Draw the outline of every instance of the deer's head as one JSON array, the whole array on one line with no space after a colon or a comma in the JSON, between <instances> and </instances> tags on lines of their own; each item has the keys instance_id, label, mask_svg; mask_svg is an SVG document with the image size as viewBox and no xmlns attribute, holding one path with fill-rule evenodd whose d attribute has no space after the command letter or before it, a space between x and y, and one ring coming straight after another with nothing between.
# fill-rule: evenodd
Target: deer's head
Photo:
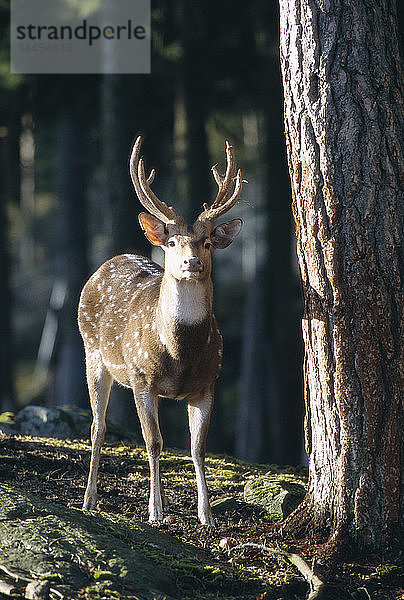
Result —
<instances>
[{"instance_id":1,"label":"deer's head","mask_svg":"<svg viewBox=\"0 0 404 600\"><path fill-rule=\"evenodd\" d=\"M148 240L154 245L160 246L165 251L165 272L179 280L202 280L210 277L211 272L212 252L216 249L227 248L242 229L242 219L237 219L221 224L214 228L214 221L233 207L240 197L242 189L241 169L237 171L233 147L226 141L226 173L221 176L215 165L211 168L218 187L218 192L215 201L209 206L205 203L202 211L192 226L187 225L182 216L176 214L173 208L158 199L150 187L155 175L154 168L146 178L143 158L139 157L143 137L139 136L134 144L130 161L130 173L138 197L141 203L149 212L139 214L139 222Z\"/></svg>"}]
</instances>

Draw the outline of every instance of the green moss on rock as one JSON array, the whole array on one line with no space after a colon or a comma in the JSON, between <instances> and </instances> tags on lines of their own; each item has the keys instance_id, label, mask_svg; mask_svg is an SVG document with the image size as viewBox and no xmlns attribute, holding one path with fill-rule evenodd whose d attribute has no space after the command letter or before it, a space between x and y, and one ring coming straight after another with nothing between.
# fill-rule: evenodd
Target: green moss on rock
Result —
<instances>
[{"instance_id":1,"label":"green moss on rock","mask_svg":"<svg viewBox=\"0 0 404 600\"><path fill-rule=\"evenodd\" d=\"M244 487L244 498L245 502L261 506L266 510L273 519L280 520L285 518L298 506L305 496L305 489L303 480L295 475L289 474L267 474L248 480Z\"/></svg>"}]
</instances>

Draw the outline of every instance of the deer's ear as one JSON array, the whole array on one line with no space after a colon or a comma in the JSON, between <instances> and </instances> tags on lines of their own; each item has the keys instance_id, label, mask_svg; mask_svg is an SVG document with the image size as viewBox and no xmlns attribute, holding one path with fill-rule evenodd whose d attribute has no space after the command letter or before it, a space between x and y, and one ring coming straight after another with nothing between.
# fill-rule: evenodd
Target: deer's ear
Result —
<instances>
[{"instance_id":1,"label":"deer's ear","mask_svg":"<svg viewBox=\"0 0 404 600\"><path fill-rule=\"evenodd\" d=\"M138 219L139 217L139 222L147 238L153 245L160 246L165 244L167 240L167 234L164 223L155 217L147 213L140 213Z\"/></svg>"},{"instance_id":2,"label":"deer's ear","mask_svg":"<svg viewBox=\"0 0 404 600\"><path fill-rule=\"evenodd\" d=\"M236 236L240 233L243 223L241 219L236 219L229 222L218 225L210 234L210 238L214 248L217 249L221 249L225 248L231 244Z\"/></svg>"}]
</instances>

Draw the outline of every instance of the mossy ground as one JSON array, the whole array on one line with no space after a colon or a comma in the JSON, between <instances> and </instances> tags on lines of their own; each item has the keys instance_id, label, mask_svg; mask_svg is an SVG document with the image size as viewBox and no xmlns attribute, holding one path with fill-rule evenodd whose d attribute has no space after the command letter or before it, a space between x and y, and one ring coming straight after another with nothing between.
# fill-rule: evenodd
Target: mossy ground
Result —
<instances>
[{"instance_id":1,"label":"mossy ground","mask_svg":"<svg viewBox=\"0 0 404 600\"><path fill-rule=\"evenodd\" d=\"M246 481L269 472L291 473L304 478L304 472L267 465L255 465L241 462L225 456L208 456L207 461L207 475L211 499L230 498L238 502L223 503L221 511L214 515L218 526L212 530L198 525L196 513L196 489L192 460L180 451L165 450L161 459L162 478L169 505L164 522L155 528L147 525L148 465L145 449L130 445L106 444L103 449L99 478L99 511L84 516L81 509L89 461L89 443L30 438L5 438L0 441L0 480L18 493L28 493L27 498L41 517L42 537L46 539L49 547L57 547L62 554L47 575L62 578L53 585L62 588L66 598L80 599L141 598L135 594L137 577L133 578L128 564L143 557L145 561L144 575L152 564L155 568L155 578L168 597L186 600L236 599L303 600L307 594L307 585L291 565L284 560L252 548L231 552L232 547L246 543L265 544L299 552L309 563L316 550L314 541L286 539L273 525L263 510L243 502L243 489ZM404 596L399 580L403 573L398 565L379 566L379 561L370 559L365 563L334 564L331 560L317 566L327 580L351 592L362 586L373 600L401 600ZM79 533L82 545L66 576L58 566L67 552L62 543ZM27 515L8 513L8 526L21 528L21 538L30 535L30 520ZM46 552L42 562L46 565Z\"/></svg>"}]
</instances>

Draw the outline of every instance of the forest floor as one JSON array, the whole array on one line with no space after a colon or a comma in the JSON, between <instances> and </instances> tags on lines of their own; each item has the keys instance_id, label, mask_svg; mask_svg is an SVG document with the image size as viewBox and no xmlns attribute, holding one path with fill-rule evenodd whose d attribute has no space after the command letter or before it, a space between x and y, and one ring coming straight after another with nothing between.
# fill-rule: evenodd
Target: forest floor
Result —
<instances>
[{"instance_id":1,"label":"forest floor","mask_svg":"<svg viewBox=\"0 0 404 600\"><path fill-rule=\"evenodd\" d=\"M209 529L198 524L196 513L196 489L192 460L180 451L166 450L161 457L162 479L169 504L164 521L156 526L147 525L148 463L144 449L132 445L104 444L99 477L99 511L83 514L81 508L89 462L89 443L74 441L4 436L0 441L0 577L4 591L14 583L15 587L8 595L0 593L0 598L23 598L28 580L45 579L51 587L50 598L58 598L100 600L104 598L202 600L225 599L304 600L309 592L307 582L289 561L266 550L270 547L297 553L311 566L315 563L315 572L331 586L322 598L365 600L404 600L403 565L368 556L366 560L319 558L316 540L291 539L270 521L262 509L243 502L243 487L248 479L270 472L290 472L303 477L303 472L266 465L244 463L225 456L208 456L207 461L207 478L212 501L223 500L215 510L216 528ZM71 561L68 573L60 566ZM27 550L35 557L27 562ZM153 581L150 585L143 583L150 576ZM38 569L32 561L38 560Z\"/></svg>"}]
</instances>

